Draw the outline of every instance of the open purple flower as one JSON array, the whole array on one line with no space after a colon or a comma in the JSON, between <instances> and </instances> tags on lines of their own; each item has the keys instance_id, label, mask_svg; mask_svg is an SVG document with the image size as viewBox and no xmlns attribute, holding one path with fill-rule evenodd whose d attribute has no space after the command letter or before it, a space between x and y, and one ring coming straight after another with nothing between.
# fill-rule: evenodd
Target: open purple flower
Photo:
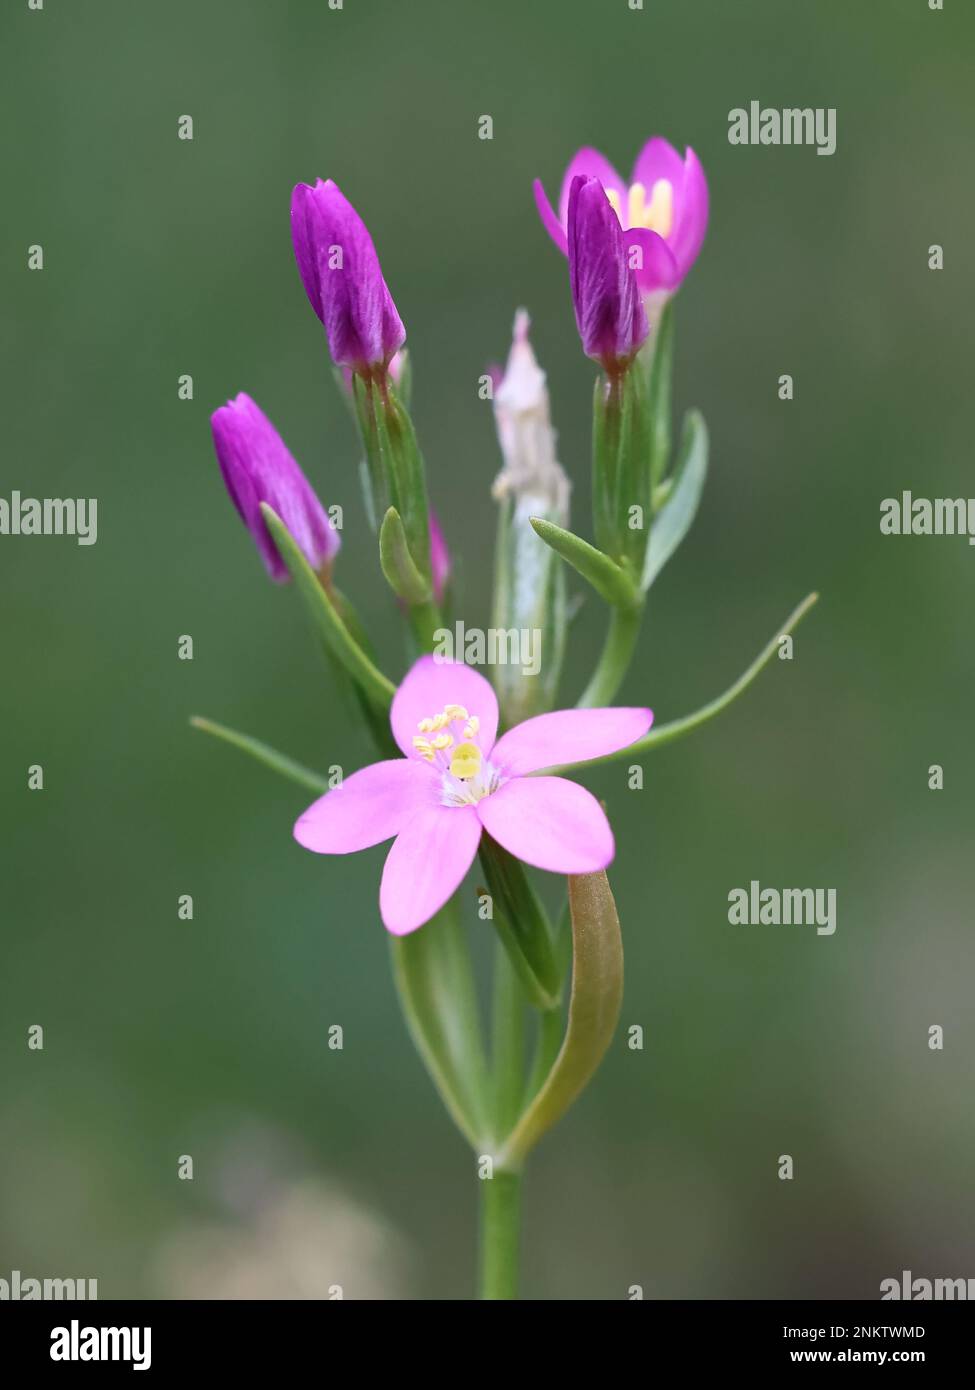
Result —
<instances>
[{"instance_id":1,"label":"open purple flower","mask_svg":"<svg viewBox=\"0 0 975 1390\"><path fill-rule=\"evenodd\" d=\"M578 329L587 355L601 362L609 375L617 372L630 361L648 336L649 325L621 228L599 180L594 177L577 176L573 181L568 200L568 249L571 289Z\"/></svg>"},{"instance_id":2,"label":"open purple flower","mask_svg":"<svg viewBox=\"0 0 975 1390\"><path fill-rule=\"evenodd\" d=\"M325 328L331 355L335 363L368 375L371 370L384 369L405 339L405 330L384 279L372 239L362 219L332 180L318 180L314 186L299 184L293 190L291 206L292 239L300 276L312 307Z\"/></svg>"},{"instance_id":3,"label":"open purple flower","mask_svg":"<svg viewBox=\"0 0 975 1390\"><path fill-rule=\"evenodd\" d=\"M635 163L631 180L628 186L605 157L593 148L581 148L570 162L563 179L557 216L553 210L539 179L534 181L534 193L540 216L553 241L565 255L568 251L568 208L573 181L579 175L600 180L625 234L626 247L640 246L642 263L636 271L641 294L676 291L698 256L708 225L708 189L703 170L694 152L688 148L683 159L666 140L655 136L644 145Z\"/></svg>"},{"instance_id":4,"label":"open purple flower","mask_svg":"<svg viewBox=\"0 0 975 1390\"><path fill-rule=\"evenodd\" d=\"M270 576L278 582L288 579L288 570L267 528L259 507L266 501L281 518L313 569L318 571L331 562L339 548L341 540L314 491L270 420L246 393L240 393L210 416L215 450L228 493L254 540Z\"/></svg>"},{"instance_id":5,"label":"open purple flower","mask_svg":"<svg viewBox=\"0 0 975 1390\"><path fill-rule=\"evenodd\" d=\"M389 932L402 936L422 926L449 900L471 868L483 831L526 864L561 874L584 874L604 869L614 856L614 837L602 808L588 791L563 777L530 775L562 764L600 757L625 747L647 733L653 713L644 708L576 709L547 713L524 721L497 739L498 703L490 683L471 667L426 655L417 660L396 692L391 709L391 729L404 757L375 763L355 773L311 805L293 827L296 840L317 853L343 854L365 849L395 837L384 867L380 890L380 915Z\"/></svg>"}]
</instances>

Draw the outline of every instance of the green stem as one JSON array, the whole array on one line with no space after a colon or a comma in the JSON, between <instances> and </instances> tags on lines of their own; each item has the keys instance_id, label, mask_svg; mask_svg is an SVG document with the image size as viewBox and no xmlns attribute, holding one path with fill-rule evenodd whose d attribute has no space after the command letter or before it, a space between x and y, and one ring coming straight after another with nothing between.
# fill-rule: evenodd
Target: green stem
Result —
<instances>
[{"instance_id":1,"label":"green stem","mask_svg":"<svg viewBox=\"0 0 975 1390\"><path fill-rule=\"evenodd\" d=\"M596 708L610 705L618 691L631 662L639 634L642 616L642 604L631 607L612 607L609 628L603 650L596 669L588 685L577 703L579 708Z\"/></svg>"},{"instance_id":2,"label":"green stem","mask_svg":"<svg viewBox=\"0 0 975 1390\"><path fill-rule=\"evenodd\" d=\"M521 1174L509 1171L496 1171L492 1177L481 1180L481 1258L480 1297L485 1300L513 1300L517 1298Z\"/></svg>"},{"instance_id":3,"label":"green stem","mask_svg":"<svg viewBox=\"0 0 975 1390\"><path fill-rule=\"evenodd\" d=\"M432 599L422 603L410 605L408 609L409 620L415 640L421 652L426 653L433 651L436 644L435 634L442 626L442 617L436 604Z\"/></svg>"},{"instance_id":4,"label":"green stem","mask_svg":"<svg viewBox=\"0 0 975 1390\"><path fill-rule=\"evenodd\" d=\"M496 1135L501 1138L509 1133L518 1119L523 1099L524 1085L525 997L522 985L503 943L499 940L496 946L492 1009L493 1067L493 1115Z\"/></svg>"}]
</instances>

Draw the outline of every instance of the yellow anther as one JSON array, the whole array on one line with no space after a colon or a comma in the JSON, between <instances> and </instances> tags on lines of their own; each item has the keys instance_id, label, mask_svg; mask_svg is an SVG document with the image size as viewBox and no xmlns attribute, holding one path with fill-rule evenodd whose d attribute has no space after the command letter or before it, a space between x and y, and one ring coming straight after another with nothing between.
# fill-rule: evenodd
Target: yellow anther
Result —
<instances>
[{"instance_id":1,"label":"yellow anther","mask_svg":"<svg viewBox=\"0 0 975 1390\"><path fill-rule=\"evenodd\" d=\"M434 725L433 720L429 718L420 720L417 726L421 733L432 732Z\"/></svg>"},{"instance_id":2,"label":"yellow anther","mask_svg":"<svg viewBox=\"0 0 975 1390\"><path fill-rule=\"evenodd\" d=\"M645 204L645 186L639 181L630 186L628 196L628 206L627 225L631 228L644 226Z\"/></svg>"},{"instance_id":3,"label":"yellow anther","mask_svg":"<svg viewBox=\"0 0 975 1390\"><path fill-rule=\"evenodd\" d=\"M649 204L643 208L642 221L638 223L631 220L631 225L642 225L656 232L663 238L667 238L672 230L673 218L673 187L667 179L658 179L653 185Z\"/></svg>"},{"instance_id":4,"label":"yellow anther","mask_svg":"<svg viewBox=\"0 0 975 1390\"><path fill-rule=\"evenodd\" d=\"M452 735L446 733L439 735L432 740L432 748L440 750L450 747L454 743L454 739Z\"/></svg>"},{"instance_id":5,"label":"yellow anther","mask_svg":"<svg viewBox=\"0 0 975 1390\"><path fill-rule=\"evenodd\" d=\"M457 746L453 754L450 765L450 773L454 776L461 779L469 779L475 777L480 770L481 762L481 752L476 744L468 742Z\"/></svg>"},{"instance_id":6,"label":"yellow anther","mask_svg":"<svg viewBox=\"0 0 975 1390\"><path fill-rule=\"evenodd\" d=\"M425 754L431 751L431 743L421 735L415 735L412 740L413 747L417 749L421 754Z\"/></svg>"},{"instance_id":7,"label":"yellow anther","mask_svg":"<svg viewBox=\"0 0 975 1390\"><path fill-rule=\"evenodd\" d=\"M479 731L480 726L479 717L475 715L469 717L464 729L464 735L465 739L471 739L475 737Z\"/></svg>"},{"instance_id":8,"label":"yellow anther","mask_svg":"<svg viewBox=\"0 0 975 1390\"><path fill-rule=\"evenodd\" d=\"M449 704L445 706L444 713L448 718L448 723L457 720L468 720L468 712L464 707L458 704Z\"/></svg>"}]
</instances>

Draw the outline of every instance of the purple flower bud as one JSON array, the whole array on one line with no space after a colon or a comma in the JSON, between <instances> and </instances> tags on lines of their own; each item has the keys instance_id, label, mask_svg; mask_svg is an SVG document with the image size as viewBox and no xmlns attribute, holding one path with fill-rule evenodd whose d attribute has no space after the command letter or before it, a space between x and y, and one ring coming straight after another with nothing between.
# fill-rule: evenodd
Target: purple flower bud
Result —
<instances>
[{"instance_id":1,"label":"purple flower bud","mask_svg":"<svg viewBox=\"0 0 975 1390\"><path fill-rule=\"evenodd\" d=\"M215 450L227 491L255 542L270 576L279 583L289 577L287 568L272 539L260 510L260 504L266 501L281 518L312 568L317 571L332 560L340 547L339 533L331 525L323 506L270 420L247 394L241 393L212 414L211 425Z\"/></svg>"},{"instance_id":2,"label":"purple flower bud","mask_svg":"<svg viewBox=\"0 0 975 1390\"><path fill-rule=\"evenodd\" d=\"M580 175L573 179L569 196L567 237L571 288L578 328L586 354L600 362L608 374L617 374L628 364L648 336L649 328L635 273L630 265L623 231L599 179Z\"/></svg>"},{"instance_id":3,"label":"purple flower bud","mask_svg":"<svg viewBox=\"0 0 975 1390\"><path fill-rule=\"evenodd\" d=\"M385 367L405 339L405 331L384 279L377 253L364 222L333 181L317 181L314 187L299 183L293 191L291 207L292 236L299 272L310 303L325 328L331 355L336 364L364 373Z\"/></svg>"}]
</instances>

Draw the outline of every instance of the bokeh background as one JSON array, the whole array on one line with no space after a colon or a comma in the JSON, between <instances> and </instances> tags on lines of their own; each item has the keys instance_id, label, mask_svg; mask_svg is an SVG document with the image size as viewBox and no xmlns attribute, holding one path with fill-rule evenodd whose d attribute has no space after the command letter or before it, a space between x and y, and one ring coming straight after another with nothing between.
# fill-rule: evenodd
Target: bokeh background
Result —
<instances>
[{"instance_id":1,"label":"bokeh background","mask_svg":"<svg viewBox=\"0 0 975 1390\"><path fill-rule=\"evenodd\" d=\"M3 605L0 1274L97 1277L101 1296L320 1296L335 1282L351 1297L458 1298L473 1292L474 1171L405 1036L374 904L382 851L326 862L290 840L304 794L187 725L200 712L267 739L309 764L357 766L371 751L330 687L294 592L270 585L223 491L209 441L208 412L240 388L264 404L327 502L346 506L341 575L397 676L403 648L358 498L354 433L292 261L287 207L294 182L334 176L368 220L410 337L416 419L434 498L461 569L463 617L488 623L497 444L476 377L506 351L513 309L529 306L581 530L587 531L591 371L575 336L565 266L538 224L529 184L539 174L554 195L571 152L593 142L625 170L651 132L697 149L711 182L711 232L677 305L676 405L702 407L712 432L712 474L695 528L656 586L643 643L622 696L672 719L728 686L810 588L823 598L799 631L793 663L776 662L721 720L652 756L642 795L627 791L623 765L587 777L615 818L619 853L612 872L628 951L623 1025L643 1025L645 1050L628 1051L624 1028L589 1093L535 1155L526 1189L524 1295L536 1298L698 1297L874 1297L887 1275L973 1276L973 564L964 539L881 537L879 502L905 488L928 497L972 494L971 7L914 0L650 0L636 13L622 0L348 0L338 13L323 0L93 0L30 11L22 0L1 15L3 495L98 497L99 542L87 549L66 538L0 538ZM728 926L727 893L751 881L837 889L839 930ZM751 102L837 108L838 150L729 146L728 111ZM598 650L604 615L589 599L578 622L564 693L574 699ZM796 377L795 402L776 398L783 372ZM945 270L928 270L929 244L945 245ZM26 270L27 246L40 242L44 272ZM44 1051L27 1050L27 1027L44 1025ZM176 1179L179 1155L194 1156L194 1182ZM344 1025L345 1050L327 1049L330 1024ZM194 920L176 918L181 893L194 895ZM44 765L44 791L25 786L32 763ZM795 1180L777 1179L781 1153L794 1156ZM476 139L482 113L494 116L494 141ZM193 115L194 141L176 139L180 115ZM176 659L180 634L193 635L194 660ZM180 374L193 374L194 400L177 399ZM944 765L944 791L927 789L932 763ZM944 1051L927 1048L932 1024L945 1028Z\"/></svg>"}]
</instances>

